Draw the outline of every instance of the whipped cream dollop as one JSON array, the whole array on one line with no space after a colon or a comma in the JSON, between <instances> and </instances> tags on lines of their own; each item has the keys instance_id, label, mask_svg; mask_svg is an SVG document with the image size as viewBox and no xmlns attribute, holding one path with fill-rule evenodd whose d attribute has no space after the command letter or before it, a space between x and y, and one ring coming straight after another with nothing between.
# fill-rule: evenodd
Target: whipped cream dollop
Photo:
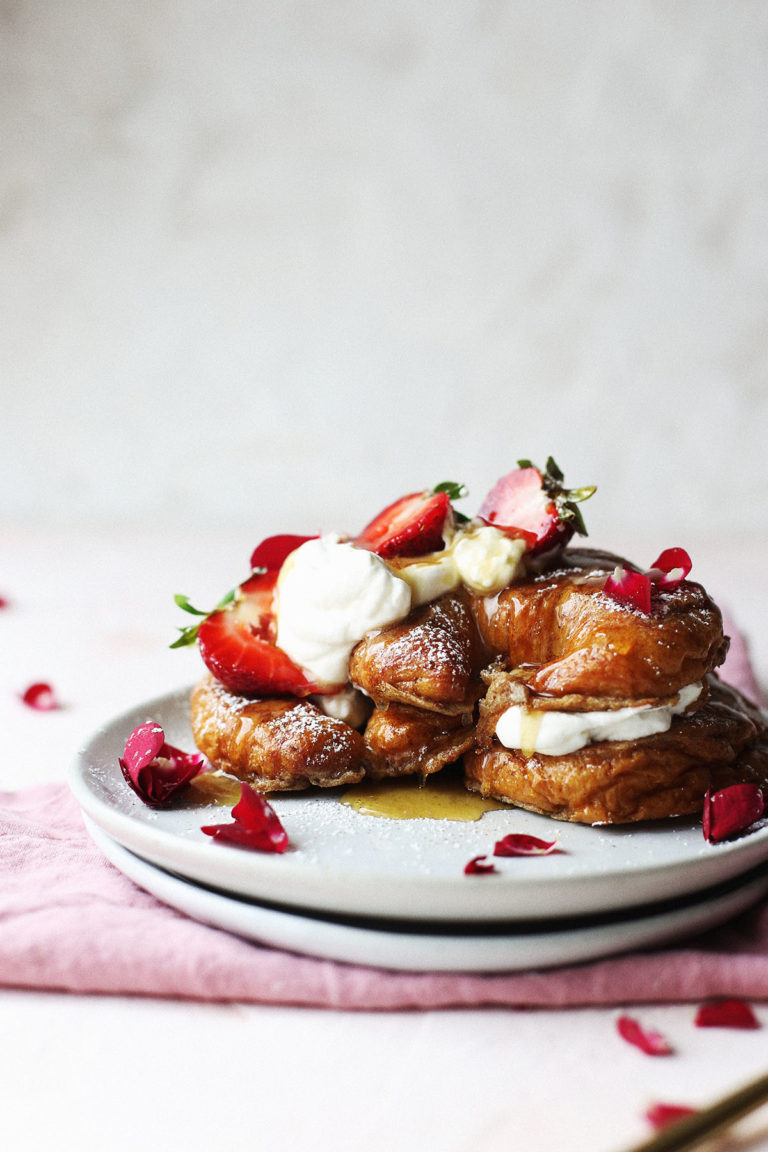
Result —
<instances>
[{"instance_id":1,"label":"whipped cream dollop","mask_svg":"<svg viewBox=\"0 0 768 1152\"><path fill-rule=\"evenodd\" d=\"M662 706L646 705L628 706L611 711L565 712L559 711L533 711L518 705L511 706L502 713L497 722L496 734L501 744L510 749L520 749L527 755L538 752L544 755L564 755L578 750L593 742L640 739L651 734L669 731L673 716L684 712L701 694L703 684L697 683L681 688L676 703Z\"/></svg>"},{"instance_id":2,"label":"whipped cream dollop","mask_svg":"<svg viewBox=\"0 0 768 1152\"><path fill-rule=\"evenodd\" d=\"M527 547L522 539L514 539L492 526L472 527L457 534L451 546L451 550L462 582L472 591L479 594L492 595L502 590L522 572L522 560Z\"/></svg>"},{"instance_id":3,"label":"whipped cream dollop","mask_svg":"<svg viewBox=\"0 0 768 1152\"><path fill-rule=\"evenodd\" d=\"M520 573L525 544L492 527L471 524L456 531L443 550L422 557L385 561L371 551L354 545L337 534L328 534L305 542L287 557L280 571L277 586L277 645L323 686L334 687L347 682L349 657L355 645L369 632L403 620L414 607L427 603L464 585L475 593L492 594L507 586ZM338 700L340 710L347 705Z\"/></svg>"},{"instance_id":4,"label":"whipped cream dollop","mask_svg":"<svg viewBox=\"0 0 768 1152\"><path fill-rule=\"evenodd\" d=\"M281 569L277 585L277 645L319 682L329 686L347 683L349 658L353 647L370 631L404 619L412 608L412 589L374 553L344 541L337 534L329 534L306 542L288 556Z\"/></svg>"},{"instance_id":5,"label":"whipped cream dollop","mask_svg":"<svg viewBox=\"0 0 768 1152\"><path fill-rule=\"evenodd\" d=\"M411 587L414 606L429 602L463 585L478 594L491 595L501 591L521 572L525 545L522 539L513 539L494 527L471 524L458 530L442 551L412 559L390 561L390 567Z\"/></svg>"},{"instance_id":6,"label":"whipped cream dollop","mask_svg":"<svg viewBox=\"0 0 768 1152\"><path fill-rule=\"evenodd\" d=\"M369 715L369 708L366 696L359 690L350 686L346 686L331 694L309 696L310 701L331 717L342 721L354 728L360 728Z\"/></svg>"}]
</instances>

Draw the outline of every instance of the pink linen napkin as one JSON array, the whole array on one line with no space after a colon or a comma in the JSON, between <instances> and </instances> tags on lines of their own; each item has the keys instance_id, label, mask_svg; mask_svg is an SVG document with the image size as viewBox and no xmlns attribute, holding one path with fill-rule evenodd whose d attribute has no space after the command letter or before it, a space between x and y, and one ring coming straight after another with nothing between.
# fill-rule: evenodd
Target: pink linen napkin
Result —
<instances>
[{"instance_id":1,"label":"pink linen napkin","mask_svg":"<svg viewBox=\"0 0 768 1152\"><path fill-rule=\"evenodd\" d=\"M497 975L393 972L300 956L255 944L187 918L146 893L106 861L85 830L77 804L62 784L0 794L0 986L23 988L297 1005L349 1009L423 1009L483 1005L548 1007L694 1000L719 995L768 1000L768 902L762 902L722 927L675 946L556 969ZM733 630L734 642L723 675L756 699L757 690L743 642Z\"/></svg>"}]
</instances>

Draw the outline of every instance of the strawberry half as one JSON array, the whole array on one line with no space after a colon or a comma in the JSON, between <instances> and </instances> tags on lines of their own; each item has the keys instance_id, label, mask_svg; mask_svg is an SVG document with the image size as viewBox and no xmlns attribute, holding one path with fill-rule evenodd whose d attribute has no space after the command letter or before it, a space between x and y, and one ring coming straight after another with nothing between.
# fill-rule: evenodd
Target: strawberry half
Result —
<instances>
[{"instance_id":1,"label":"strawberry half","mask_svg":"<svg viewBox=\"0 0 768 1152\"><path fill-rule=\"evenodd\" d=\"M374 552L383 558L417 556L444 549L443 535L447 519L453 515L449 493L445 490L433 490L406 495L388 506L373 519L353 541L356 545Z\"/></svg>"},{"instance_id":2,"label":"strawberry half","mask_svg":"<svg viewBox=\"0 0 768 1152\"><path fill-rule=\"evenodd\" d=\"M293 695L303 697L321 690L281 649L275 646L274 592L278 571L255 573L239 588L231 605L214 611L199 624L197 631L199 650L204 662L213 675L231 692L246 696Z\"/></svg>"},{"instance_id":3,"label":"strawberry half","mask_svg":"<svg viewBox=\"0 0 768 1152\"><path fill-rule=\"evenodd\" d=\"M530 553L542 552L557 546L563 547L575 532L588 535L578 504L594 493L594 486L570 490L563 486L563 474L550 456L544 473L527 460L518 460L518 468L501 478L486 496L478 512L479 519L511 535L523 538L526 542Z\"/></svg>"}]
</instances>

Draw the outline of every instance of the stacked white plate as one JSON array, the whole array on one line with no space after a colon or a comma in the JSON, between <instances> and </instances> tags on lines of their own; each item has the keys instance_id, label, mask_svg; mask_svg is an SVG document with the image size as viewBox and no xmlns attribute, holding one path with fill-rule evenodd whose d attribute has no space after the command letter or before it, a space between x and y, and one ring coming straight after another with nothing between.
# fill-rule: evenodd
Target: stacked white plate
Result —
<instances>
[{"instance_id":1,"label":"stacked white plate","mask_svg":"<svg viewBox=\"0 0 768 1152\"><path fill-rule=\"evenodd\" d=\"M83 811L90 834L115 866L155 897L194 918L257 942L309 955L400 970L507 971L556 966L665 943L722 923L768 893L768 822L736 840L716 845L705 842L699 821L687 819L624 827L593 827L555 822L514 808L490 811L472 823L431 819L393 820L361 813L340 803L337 789L269 797L288 834L291 847L282 855L263 854L215 840L201 832L201 825L230 822L230 810L185 792L183 799L162 810L148 809L125 783L118 762L131 729L150 718L163 726L168 742L190 751L194 748L188 718L187 690L149 701L112 720L93 735L72 766L69 783ZM512 831L558 840L558 853L528 858L493 858L494 843ZM481 855L493 860L497 871L486 875L464 875L466 861Z\"/></svg>"}]
</instances>

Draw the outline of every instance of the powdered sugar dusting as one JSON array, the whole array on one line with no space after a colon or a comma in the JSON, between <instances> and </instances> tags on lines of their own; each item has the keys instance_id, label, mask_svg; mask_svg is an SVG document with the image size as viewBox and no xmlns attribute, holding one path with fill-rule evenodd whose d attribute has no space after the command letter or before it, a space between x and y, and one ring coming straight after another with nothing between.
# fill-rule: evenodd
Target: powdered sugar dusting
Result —
<instances>
[{"instance_id":1,"label":"powdered sugar dusting","mask_svg":"<svg viewBox=\"0 0 768 1152\"><path fill-rule=\"evenodd\" d=\"M300 703L269 722L273 735L287 741L301 741L303 746L310 742L312 746L312 756L314 761L326 762L349 753L351 740L351 730L343 722L327 716L311 704Z\"/></svg>"},{"instance_id":2,"label":"powdered sugar dusting","mask_svg":"<svg viewBox=\"0 0 768 1152\"><path fill-rule=\"evenodd\" d=\"M405 665L413 665L416 660L419 667L426 673L449 670L453 679L463 679L471 674L471 647L467 640L467 634L470 624L466 609L454 599L432 603L424 620L416 624L405 633L386 643L386 661L388 666L401 662Z\"/></svg>"},{"instance_id":3,"label":"powdered sugar dusting","mask_svg":"<svg viewBox=\"0 0 768 1152\"><path fill-rule=\"evenodd\" d=\"M238 695L231 692L218 680L211 677L209 683L208 688L215 701L216 706L220 707L230 713L232 712L239 713L248 707L252 702L249 698Z\"/></svg>"}]
</instances>

